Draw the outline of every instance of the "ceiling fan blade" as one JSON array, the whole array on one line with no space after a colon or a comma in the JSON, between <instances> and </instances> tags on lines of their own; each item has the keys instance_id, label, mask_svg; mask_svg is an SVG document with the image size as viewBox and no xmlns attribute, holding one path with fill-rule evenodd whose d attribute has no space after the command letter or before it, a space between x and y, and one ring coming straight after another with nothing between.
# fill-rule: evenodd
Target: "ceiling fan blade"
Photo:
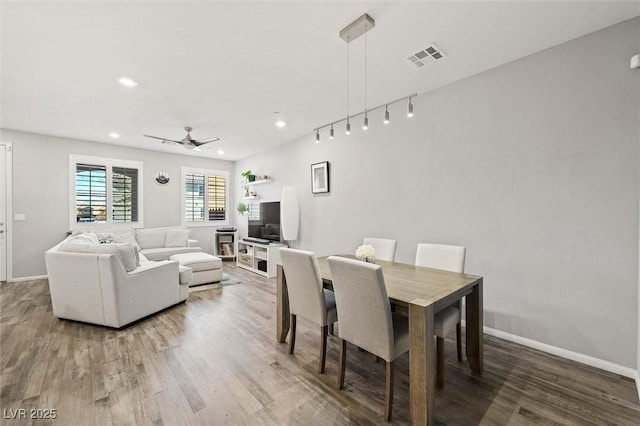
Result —
<instances>
[{"instance_id":1,"label":"ceiling fan blade","mask_svg":"<svg viewBox=\"0 0 640 426\"><path fill-rule=\"evenodd\" d=\"M150 135L143 134L144 137L146 137L160 140L164 142L171 143L180 143L180 141L171 140L166 138L158 137Z\"/></svg>"},{"instance_id":2,"label":"ceiling fan blade","mask_svg":"<svg viewBox=\"0 0 640 426\"><path fill-rule=\"evenodd\" d=\"M215 138L202 139L194 140L190 141L197 146L213 142L218 141L221 139L217 137L213 137Z\"/></svg>"}]
</instances>

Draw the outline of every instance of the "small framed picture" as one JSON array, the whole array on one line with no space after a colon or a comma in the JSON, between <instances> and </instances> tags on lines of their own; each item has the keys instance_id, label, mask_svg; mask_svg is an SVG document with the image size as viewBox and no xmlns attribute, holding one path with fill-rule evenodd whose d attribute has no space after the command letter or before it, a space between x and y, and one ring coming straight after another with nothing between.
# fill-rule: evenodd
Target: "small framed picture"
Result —
<instances>
[{"instance_id":1,"label":"small framed picture","mask_svg":"<svg viewBox=\"0 0 640 426\"><path fill-rule=\"evenodd\" d=\"M311 175L312 193L327 193L330 191L329 182L329 163L325 161L326 162L317 163L311 165Z\"/></svg>"}]
</instances>

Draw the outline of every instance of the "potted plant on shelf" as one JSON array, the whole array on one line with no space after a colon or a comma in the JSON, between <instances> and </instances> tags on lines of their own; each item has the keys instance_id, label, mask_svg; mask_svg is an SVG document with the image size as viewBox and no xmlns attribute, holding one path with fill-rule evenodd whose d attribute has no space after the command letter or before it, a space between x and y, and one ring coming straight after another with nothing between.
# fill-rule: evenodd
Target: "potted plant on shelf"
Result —
<instances>
[{"instance_id":1,"label":"potted plant on shelf","mask_svg":"<svg viewBox=\"0 0 640 426\"><path fill-rule=\"evenodd\" d=\"M251 170L247 170L241 174L247 181L248 182L253 182L256 180L256 176L254 174L253 175Z\"/></svg>"},{"instance_id":2,"label":"potted plant on shelf","mask_svg":"<svg viewBox=\"0 0 640 426\"><path fill-rule=\"evenodd\" d=\"M240 215L244 215L246 214L248 210L246 205L243 203L239 203L237 207L237 210Z\"/></svg>"}]
</instances>

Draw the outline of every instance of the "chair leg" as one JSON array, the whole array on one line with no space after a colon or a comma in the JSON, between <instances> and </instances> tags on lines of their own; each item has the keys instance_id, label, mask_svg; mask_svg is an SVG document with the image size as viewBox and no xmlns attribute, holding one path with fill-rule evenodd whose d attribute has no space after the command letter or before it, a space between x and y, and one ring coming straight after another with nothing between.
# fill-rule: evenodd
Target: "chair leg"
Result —
<instances>
[{"instance_id":1,"label":"chair leg","mask_svg":"<svg viewBox=\"0 0 640 426\"><path fill-rule=\"evenodd\" d=\"M437 354L436 356L437 360L437 387L442 388L444 384L444 343L444 338L438 337L437 338L436 350Z\"/></svg>"},{"instance_id":2,"label":"chair leg","mask_svg":"<svg viewBox=\"0 0 640 426\"><path fill-rule=\"evenodd\" d=\"M331 335L334 335L334 323L330 323L328 327L330 328L328 330Z\"/></svg>"},{"instance_id":3,"label":"chair leg","mask_svg":"<svg viewBox=\"0 0 640 426\"><path fill-rule=\"evenodd\" d=\"M290 333L289 350L289 354L293 354L295 345L296 327L296 315L292 314L290 316Z\"/></svg>"},{"instance_id":4,"label":"chair leg","mask_svg":"<svg viewBox=\"0 0 640 426\"><path fill-rule=\"evenodd\" d=\"M326 361L326 352L328 332L329 327L327 326L322 326L321 329L321 348L319 368L319 372L320 374L324 373Z\"/></svg>"},{"instance_id":5,"label":"chair leg","mask_svg":"<svg viewBox=\"0 0 640 426\"><path fill-rule=\"evenodd\" d=\"M393 399L394 381L394 361L386 361L386 382L385 405L385 420L390 422L392 414Z\"/></svg>"},{"instance_id":6,"label":"chair leg","mask_svg":"<svg viewBox=\"0 0 640 426\"><path fill-rule=\"evenodd\" d=\"M342 389L344 386L345 373L346 361L346 356L347 344L346 340L341 339L341 343L339 359L339 364L338 385L338 389Z\"/></svg>"},{"instance_id":7,"label":"chair leg","mask_svg":"<svg viewBox=\"0 0 640 426\"><path fill-rule=\"evenodd\" d=\"M461 322L458 322L456 326L456 339L457 353L458 361L461 362L463 361L462 346Z\"/></svg>"}]
</instances>

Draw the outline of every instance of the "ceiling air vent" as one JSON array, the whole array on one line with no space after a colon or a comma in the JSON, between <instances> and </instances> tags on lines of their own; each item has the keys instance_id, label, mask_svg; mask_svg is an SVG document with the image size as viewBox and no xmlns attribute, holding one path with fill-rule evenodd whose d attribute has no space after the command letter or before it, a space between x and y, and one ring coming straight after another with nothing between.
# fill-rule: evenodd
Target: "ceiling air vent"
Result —
<instances>
[{"instance_id":1,"label":"ceiling air vent","mask_svg":"<svg viewBox=\"0 0 640 426\"><path fill-rule=\"evenodd\" d=\"M434 43L432 43L424 49L417 52L407 57L407 61L415 67L420 68L428 64L441 60L446 56L442 50L437 47Z\"/></svg>"}]
</instances>

